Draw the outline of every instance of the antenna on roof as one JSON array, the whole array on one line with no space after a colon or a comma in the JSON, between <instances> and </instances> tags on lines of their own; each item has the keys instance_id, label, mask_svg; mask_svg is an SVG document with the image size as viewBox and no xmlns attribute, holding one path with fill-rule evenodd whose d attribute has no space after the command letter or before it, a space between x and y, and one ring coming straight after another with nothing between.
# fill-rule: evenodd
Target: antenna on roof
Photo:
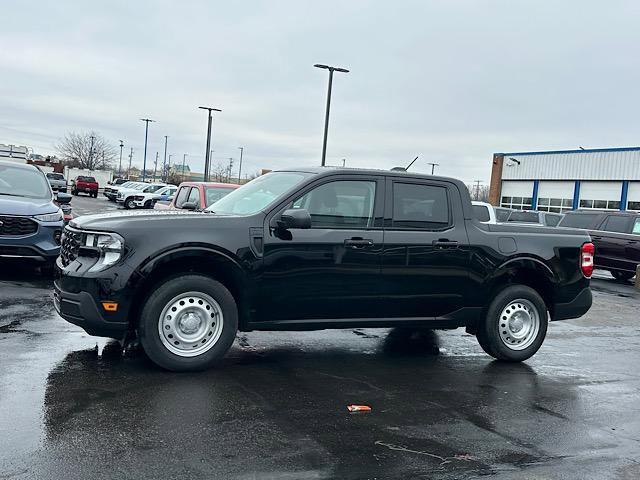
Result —
<instances>
[{"instance_id":1,"label":"antenna on roof","mask_svg":"<svg viewBox=\"0 0 640 480\"><path fill-rule=\"evenodd\" d=\"M578 147L582 150L586 150L581 146Z\"/></svg>"},{"instance_id":2,"label":"antenna on roof","mask_svg":"<svg viewBox=\"0 0 640 480\"><path fill-rule=\"evenodd\" d=\"M408 170L419 157L419 155L415 157L407 167L405 167L405 171Z\"/></svg>"}]
</instances>

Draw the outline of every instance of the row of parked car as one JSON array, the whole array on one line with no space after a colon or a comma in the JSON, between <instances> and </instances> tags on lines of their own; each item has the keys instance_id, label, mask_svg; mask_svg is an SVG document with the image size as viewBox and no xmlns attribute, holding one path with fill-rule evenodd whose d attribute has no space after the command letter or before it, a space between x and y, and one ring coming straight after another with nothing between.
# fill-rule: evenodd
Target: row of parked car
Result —
<instances>
[{"instance_id":1,"label":"row of parked car","mask_svg":"<svg viewBox=\"0 0 640 480\"><path fill-rule=\"evenodd\" d=\"M640 263L640 213L629 211L604 211L588 209L580 210L572 210L562 214L537 211L528 211L514 210L502 207L495 207L488 203L482 202L472 202L474 214L479 221L489 224L502 223L515 223L527 225L586 229L588 231L595 246L595 267L609 271L614 278L623 281L629 280L635 276L637 267Z\"/></svg>"},{"instance_id":2,"label":"row of parked car","mask_svg":"<svg viewBox=\"0 0 640 480\"><path fill-rule=\"evenodd\" d=\"M110 200L122 205L126 209L133 209L140 208L161 210L166 209L203 210L227 194L239 187L239 185L234 184L203 182L183 182L179 186L163 183L149 183L133 181L123 181L105 188L104 195Z\"/></svg>"}]
</instances>

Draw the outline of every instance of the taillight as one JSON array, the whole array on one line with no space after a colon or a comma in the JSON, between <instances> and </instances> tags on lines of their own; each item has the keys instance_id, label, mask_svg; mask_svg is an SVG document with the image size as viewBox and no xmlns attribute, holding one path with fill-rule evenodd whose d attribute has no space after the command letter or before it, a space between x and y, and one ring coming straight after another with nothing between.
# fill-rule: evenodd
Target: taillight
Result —
<instances>
[{"instance_id":1,"label":"taillight","mask_svg":"<svg viewBox=\"0 0 640 480\"><path fill-rule=\"evenodd\" d=\"M592 276L594 268L594 260L595 248L593 243L584 243L581 248L581 269L583 274L586 278L590 278Z\"/></svg>"}]
</instances>

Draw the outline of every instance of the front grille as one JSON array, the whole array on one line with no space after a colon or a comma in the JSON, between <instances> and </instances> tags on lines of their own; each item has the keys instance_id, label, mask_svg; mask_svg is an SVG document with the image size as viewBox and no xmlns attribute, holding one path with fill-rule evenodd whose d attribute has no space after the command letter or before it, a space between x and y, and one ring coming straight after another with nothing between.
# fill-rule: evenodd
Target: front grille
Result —
<instances>
[{"instance_id":1,"label":"front grille","mask_svg":"<svg viewBox=\"0 0 640 480\"><path fill-rule=\"evenodd\" d=\"M33 234L38 230L38 223L32 219L27 217L9 216L0 216L0 236L21 236Z\"/></svg>"},{"instance_id":2,"label":"front grille","mask_svg":"<svg viewBox=\"0 0 640 480\"><path fill-rule=\"evenodd\" d=\"M63 232L60 253L61 261L64 267L68 265L77 258L82 241L82 233L79 231L66 226Z\"/></svg>"}]
</instances>

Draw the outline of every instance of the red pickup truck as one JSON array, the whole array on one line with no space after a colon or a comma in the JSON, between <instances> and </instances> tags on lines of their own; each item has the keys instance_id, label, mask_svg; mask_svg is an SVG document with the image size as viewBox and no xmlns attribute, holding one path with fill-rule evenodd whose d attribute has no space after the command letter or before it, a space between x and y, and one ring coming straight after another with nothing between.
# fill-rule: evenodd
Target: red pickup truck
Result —
<instances>
[{"instance_id":1,"label":"red pickup truck","mask_svg":"<svg viewBox=\"0 0 640 480\"><path fill-rule=\"evenodd\" d=\"M80 193L87 193L95 198L96 198L98 194L99 185L94 177L86 176L79 176L74 180L72 182L71 192L73 195L77 195Z\"/></svg>"}]
</instances>

